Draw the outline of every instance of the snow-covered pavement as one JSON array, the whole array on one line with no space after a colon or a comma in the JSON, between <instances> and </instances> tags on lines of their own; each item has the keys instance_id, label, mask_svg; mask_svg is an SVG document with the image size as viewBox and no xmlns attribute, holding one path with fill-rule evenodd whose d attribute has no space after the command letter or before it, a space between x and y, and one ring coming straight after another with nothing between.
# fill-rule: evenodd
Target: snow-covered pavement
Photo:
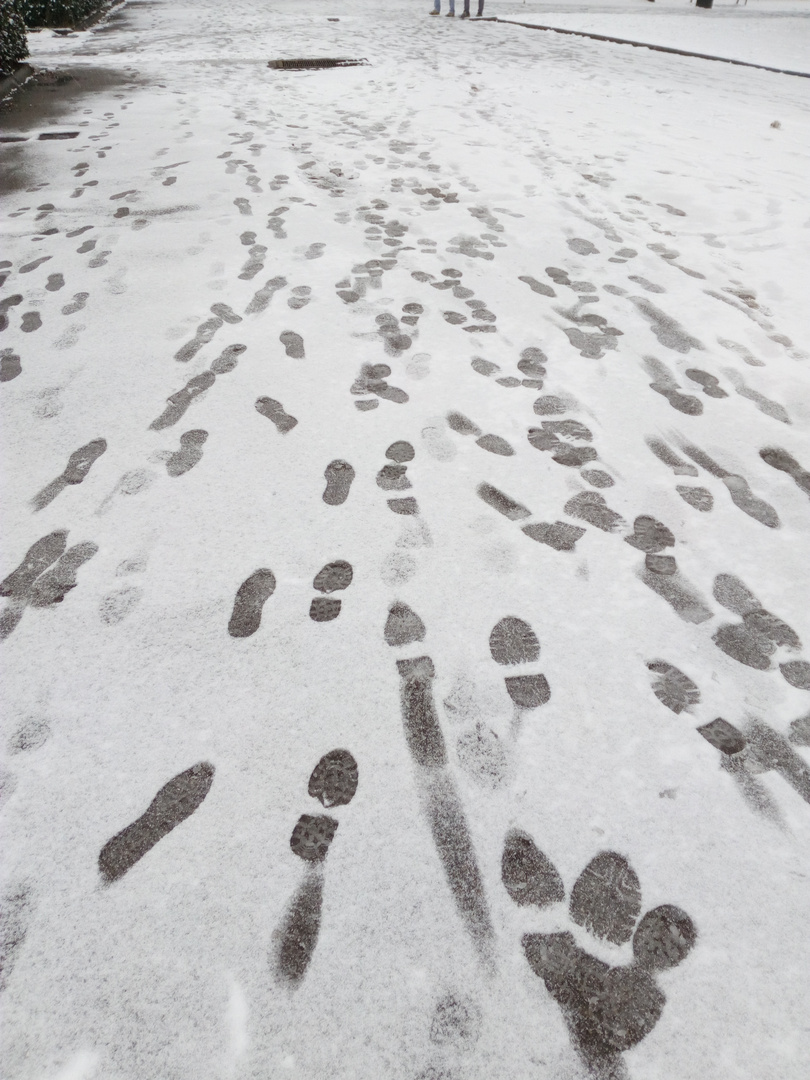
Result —
<instances>
[{"instance_id":1,"label":"snow-covered pavement","mask_svg":"<svg viewBox=\"0 0 810 1080\"><path fill-rule=\"evenodd\" d=\"M3 108L0 352L4 505L0 629L3 666L3 1076L13 1080L584 1080L804 1080L810 1068L807 984L810 973L810 606L807 601L810 500L808 80L488 22L428 17L429 2L132 0L88 33L30 35L31 63L47 72ZM600 20L645 18L661 43L718 53L715 13L639 2L592 7ZM752 61L796 68L797 42L810 22L796 3L752 3L720 12L739 38L764 15L785 17ZM268 59L365 57L365 65L317 71L269 70ZM485 14L551 24L552 4L490 4ZM695 16L688 47L666 34ZM559 26L591 15L558 4Z\"/></svg>"}]
</instances>

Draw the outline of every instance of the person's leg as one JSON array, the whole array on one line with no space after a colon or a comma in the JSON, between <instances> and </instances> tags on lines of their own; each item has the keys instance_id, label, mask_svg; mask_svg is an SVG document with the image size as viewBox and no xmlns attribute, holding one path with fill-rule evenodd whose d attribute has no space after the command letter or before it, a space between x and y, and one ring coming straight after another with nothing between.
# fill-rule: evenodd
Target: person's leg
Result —
<instances>
[{"instance_id":1,"label":"person's leg","mask_svg":"<svg viewBox=\"0 0 810 1080\"><path fill-rule=\"evenodd\" d=\"M470 0L464 0L464 7L462 15L460 16L462 19L470 17Z\"/></svg>"},{"instance_id":2,"label":"person's leg","mask_svg":"<svg viewBox=\"0 0 810 1080\"><path fill-rule=\"evenodd\" d=\"M447 14L448 17L455 17L455 0L449 0L449 10Z\"/></svg>"},{"instance_id":3,"label":"person's leg","mask_svg":"<svg viewBox=\"0 0 810 1080\"><path fill-rule=\"evenodd\" d=\"M484 0L478 0L478 6L477 17L482 17L484 9Z\"/></svg>"},{"instance_id":4,"label":"person's leg","mask_svg":"<svg viewBox=\"0 0 810 1080\"><path fill-rule=\"evenodd\" d=\"M440 4L441 0L434 0L434 7L433 11L428 14L435 15L440 14Z\"/></svg>"}]
</instances>

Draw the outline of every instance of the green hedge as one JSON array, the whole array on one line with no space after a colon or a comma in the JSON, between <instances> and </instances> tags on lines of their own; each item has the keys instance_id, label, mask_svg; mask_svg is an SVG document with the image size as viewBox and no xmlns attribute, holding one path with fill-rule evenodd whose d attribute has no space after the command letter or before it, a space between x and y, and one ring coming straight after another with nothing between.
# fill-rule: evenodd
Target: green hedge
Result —
<instances>
[{"instance_id":1,"label":"green hedge","mask_svg":"<svg viewBox=\"0 0 810 1080\"><path fill-rule=\"evenodd\" d=\"M29 27L73 27L96 14L109 0L16 0L24 16L25 24Z\"/></svg>"},{"instance_id":2,"label":"green hedge","mask_svg":"<svg viewBox=\"0 0 810 1080\"><path fill-rule=\"evenodd\" d=\"M28 55L28 51L25 24L20 9L19 0L0 0L0 75L7 75L12 73L16 68Z\"/></svg>"}]
</instances>

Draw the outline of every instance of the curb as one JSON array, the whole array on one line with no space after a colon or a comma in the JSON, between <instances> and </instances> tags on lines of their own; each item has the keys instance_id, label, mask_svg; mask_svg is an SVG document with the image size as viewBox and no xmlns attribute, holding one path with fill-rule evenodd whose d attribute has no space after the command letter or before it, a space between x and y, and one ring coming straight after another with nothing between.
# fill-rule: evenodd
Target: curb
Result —
<instances>
[{"instance_id":1,"label":"curb","mask_svg":"<svg viewBox=\"0 0 810 1080\"><path fill-rule=\"evenodd\" d=\"M494 17L485 17L473 21L480 22L490 22L552 32L567 35L578 36L605 42L629 45L660 52L741 66L799 77L810 78L810 73L806 73L778 68L706 54L702 54L670 47L661 46L592 33L526 23Z\"/></svg>"},{"instance_id":2,"label":"curb","mask_svg":"<svg viewBox=\"0 0 810 1080\"><path fill-rule=\"evenodd\" d=\"M15 90L19 88L29 79L35 74L35 70L29 63L23 63L18 66L14 72L0 79L0 100L3 100Z\"/></svg>"}]
</instances>

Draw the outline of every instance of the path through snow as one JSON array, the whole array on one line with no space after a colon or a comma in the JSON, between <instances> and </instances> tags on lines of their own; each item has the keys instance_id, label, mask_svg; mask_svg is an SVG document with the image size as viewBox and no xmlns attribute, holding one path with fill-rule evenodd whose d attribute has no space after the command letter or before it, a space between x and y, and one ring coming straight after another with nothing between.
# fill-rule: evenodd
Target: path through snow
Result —
<instances>
[{"instance_id":1,"label":"path through snow","mask_svg":"<svg viewBox=\"0 0 810 1080\"><path fill-rule=\"evenodd\" d=\"M810 86L803 80L495 24L427 18L428 3L314 5L132 0L89 33L32 35L32 61L47 73L4 108L4 260L0 267L5 526L1 627L5 682L3 997L9 1079L275 1077L428 1080L563 1077L695 1078L800 1080L808 1074L808 851L810 847L810 625L806 595L810 489L807 162ZM303 56L368 57L369 65L309 73L267 69L267 60Z\"/></svg>"}]
</instances>

